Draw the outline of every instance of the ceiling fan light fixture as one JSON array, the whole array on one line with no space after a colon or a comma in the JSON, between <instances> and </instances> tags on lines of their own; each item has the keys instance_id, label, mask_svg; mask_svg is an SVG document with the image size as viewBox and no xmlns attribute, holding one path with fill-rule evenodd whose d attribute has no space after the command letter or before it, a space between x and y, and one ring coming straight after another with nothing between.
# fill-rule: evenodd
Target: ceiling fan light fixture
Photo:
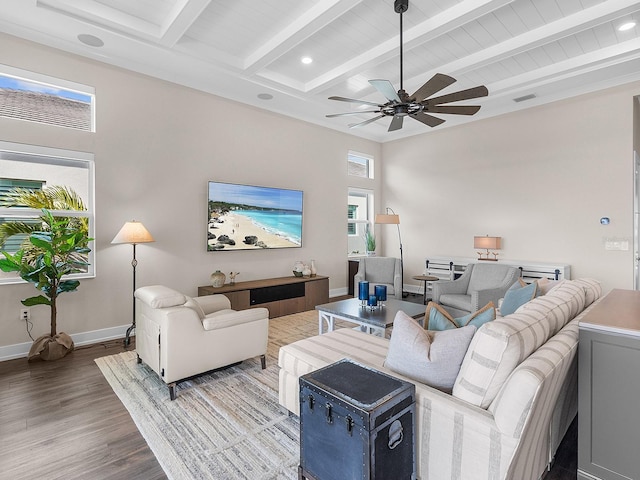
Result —
<instances>
[{"instance_id":1,"label":"ceiling fan light fixture","mask_svg":"<svg viewBox=\"0 0 640 480\"><path fill-rule=\"evenodd\" d=\"M361 127L385 117L392 117L388 132L399 130L403 127L403 118L408 116L430 127L442 124L445 120L435 117L430 113L464 115L473 115L478 112L481 106L451 105L446 104L487 96L489 92L485 86L480 86L444 95L432 97L437 93L456 82L454 78L443 74L437 73L416 91L413 95L409 95L403 88L403 23L402 14L408 10L410 0L395 0L394 9L400 18L400 87L397 93L391 81L380 79L369 80L370 84L387 99L387 103L377 104L372 102L336 96L329 97L328 99L360 104L370 108L374 106L378 110L369 110L362 113L376 113L380 115L359 123L349 124L349 128ZM357 112L325 115L329 118L347 115L352 115Z\"/></svg>"}]
</instances>

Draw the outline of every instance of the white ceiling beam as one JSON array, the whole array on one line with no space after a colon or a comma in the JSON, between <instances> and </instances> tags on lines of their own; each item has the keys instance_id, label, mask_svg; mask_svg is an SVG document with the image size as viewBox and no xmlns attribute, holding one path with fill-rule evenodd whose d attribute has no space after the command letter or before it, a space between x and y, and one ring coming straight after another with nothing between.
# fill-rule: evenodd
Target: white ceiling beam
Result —
<instances>
[{"instance_id":1,"label":"white ceiling beam","mask_svg":"<svg viewBox=\"0 0 640 480\"><path fill-rule=\"evenodd\" d=\"M244 62L245 70L250 74L264 67L293 48L301 42L332 22L364 0L319 0L312 7L285 28L272 37L262 46L247 56Z\"/></svg>"},{"instance_id":2,"label":"white ceiling beam","mask_svg":"<svg viewBox=\"0 0 640 480\"><path fill-rule=\"evenodd\" d=\"M157 41L161 36L160 26L154 24L124 13L116 9L101 4L97 2L89 2L85 0L37 0L37 6L51 10L83 22L125 33L150 40Z\"/></svg>"},{"instance_id":3,"label":"white ceiling beam","mask_svg":"<svg viewBox=\"0 0 640 480\"><path fill-rule=\"evenodd\" d=\"M160 42L163 46L171 48L175 46L178 41L182 38L191 26L208 6L212 0L182 0L177 2L172 10L161 26L161 37Z\"/></svg>"},{"instance_id":4,"label":"white ceiling beam","mask_svg":"<svg viewBox=\"0 0 640 480\"><path fill-rule=\"evenodd\" d=\"M560 81L600 69L617 65L640 58L640 39L636 38L631 40L572 58L496 82L490 85L490 93L491 97L509 96L513 95L514 91L531 90L539 86Z\"/></svg>"},{"instance_id":5,"label":"white ceiling beam","mask_svg":"<svg viewBox=\"0 0 640 480\"><path fill-rule=\"evenodd\" d=\"M465 0L460 3L421 23L403 33L404 47L409 49L417 45L424 43L455 29L478 18L513 2L515 0ZM337 84L353 74L379 64L396 56L399 48L399 34L368 50L307 83L306 92L312 92Z\"/></svg>"},{"instance_id":6,"label":"white ceiling beam","mask_svg":"<svg viewBox=\"0 0 640 480\"><path fill-rule=\"evenodd\" d=\"M405 82L419 84L439 72L454 76L478 69L572 35L610 21L638 10L638 0L609 0L595 6L527 32L514 38L441 66L436 69L425 72L418 77L410 78Z\"/></svg>"}]
</instances>

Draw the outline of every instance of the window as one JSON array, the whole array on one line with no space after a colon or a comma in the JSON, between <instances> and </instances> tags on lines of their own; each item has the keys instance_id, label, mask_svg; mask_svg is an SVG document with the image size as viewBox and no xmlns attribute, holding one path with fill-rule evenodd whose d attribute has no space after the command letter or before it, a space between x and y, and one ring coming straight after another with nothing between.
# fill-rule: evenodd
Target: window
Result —
<instances>
[{"instance_id":1,"label":"window","mask_svg":"<svg viewBox=\"0 0 640 480\"><path fill-rule=\"evenodd\" d=\"M24 120L93 132L95 124L94 120L95 94L93 87L87 86L30 72L23 71L9 66L0 65L0 117Z\"/></svg>"},{"instance_id":2,"label":"window","mask_svg":"<svg viewBox=\"0 0 640 480\"><path fill-rule=\"evenodd\" d=\"M348 174L354 176L373 179L373 158L369 156L362 154L350 151L348 154Z\"/></svg>"},{"instance_id":3,"label":"window","mask_svg":"<svg viewBox=\"0 0 640 480\"><path fill-rule=\"evenodd\" d=\"M90 237L94 239L94 171L93 154L62 150L4 142L0 142L0 202L6 197L6 192L15 187L26 188L32 190L40 190L50 186L65 186L74 190L81 198L87 210L55 210L50 213L57 217L75 217L87 219ZM0 223L12 222L39 223L40 209L25 206L19 207L7 207L0 203ZM70 275L69 278L86 278L95 276L95 255L93 241L89 244L91 251L88 256L89 265L86 272ZM25 236L11 236L2 249L14 253L26 238ZM16 272L0 272L0 283L18 283L22 281Z\"/></svg>"},{"instance_id":4,"label":"window","mask_svg":"<svg viewBox=\"0 0 640 480\"><path fill-rule=\"evenodd\" d=\"M0 178L0 206L7 198L7 192L14 188L24 188L32 191L37 190L42 190L44 182L40 181L12 179ZM27 237L27 234L19 234L9 237L2 248L12 254L16 252ZM18 219L25 223L34 225L40 222L27 218ZM18 218L0 218L0 224L10 221L14 221Z\"/></svg>"},{"instance_id":5,"label":"window","mask_svg":"<svg viewBox=\"0 0 640 480\"><path fill-rule=\"evenodd\" d=\"M348 220L353 220L357 219L357 213L358 205L353 204L349 204L351 205L348 205ZM356 233L356 227L355 223L349 221L348 226L348 234L351 235L355 235Z\"/></svg>"},{"instance_id":6,"label":"window","mask_svg":"<svg viewBox=\"0 0 640 480\"><path fill-rule=\"evenodd\" d=\"M365 254L366 250L364 235L368 227L372 226L373 199L373 191L363 189L349 188L348 195L347 225L348 243L348 255L361 255Z\"/></svg>"}]
</instances>

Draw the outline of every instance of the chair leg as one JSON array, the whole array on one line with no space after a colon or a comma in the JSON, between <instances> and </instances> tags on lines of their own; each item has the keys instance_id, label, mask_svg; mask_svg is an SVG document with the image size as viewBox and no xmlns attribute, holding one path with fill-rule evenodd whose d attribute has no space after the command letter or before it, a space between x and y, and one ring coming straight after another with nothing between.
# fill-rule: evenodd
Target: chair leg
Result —
<instances>
[{"instance_id":1,"label":"chair leg","mask_svg":"<svg viewBox=\"0 0 640 480\"><path fill-rule=\"evenodd\" d=\"M171 382L173 383L168 384L169 392L171 401L175 400L177 395L176 392L176 382Z\"/></svg>"},{"instance_id":2,"label":"chair leg","mask_svg":"<svg viewBox=\"0 0 640 480\"><path fill-rule=\"evenodd\" d=\"M266 357L265 355L261 355L260 357L261 363L261 367L263 370L266 369Z\"/></svg>"}]
</instances>

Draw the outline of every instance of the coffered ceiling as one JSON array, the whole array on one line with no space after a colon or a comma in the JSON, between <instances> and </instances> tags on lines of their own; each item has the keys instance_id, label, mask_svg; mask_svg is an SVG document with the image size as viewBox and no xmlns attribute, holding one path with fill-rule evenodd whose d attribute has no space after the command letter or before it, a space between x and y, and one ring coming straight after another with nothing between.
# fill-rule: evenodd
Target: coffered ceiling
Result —
<instances>
[{"instance_id":1,"label":"coffered ceiling","mask_svg":"<svg viewBox=\"0 0 640 480\"><path fill-rule=\"evenodd\" d=\"M333 95L384 104L385 98L368 83L368 79L389 79L397 90L400 84L399 19L391 0L0 0L0 30L5 33L279 113L379 141L386 141L433 130L418 121L406 120L402 130L388 133L389 117L353 130L348 125L370 119L375 113L325 119L326 114L356 111L359 105L328 100ZM410 94L438 72L458 79L440 95L484 84L489 90L489 97L460 103L483 106L476 116L439 115L447 121L435 129L509 112L640 79L640 25L621 32L618 27L634 18L640 21L640 2L621 0L411 0L404 16L404 87ZM301 63L303 56L313 60L310 64Z\"/></svg>"}]
</instances>

